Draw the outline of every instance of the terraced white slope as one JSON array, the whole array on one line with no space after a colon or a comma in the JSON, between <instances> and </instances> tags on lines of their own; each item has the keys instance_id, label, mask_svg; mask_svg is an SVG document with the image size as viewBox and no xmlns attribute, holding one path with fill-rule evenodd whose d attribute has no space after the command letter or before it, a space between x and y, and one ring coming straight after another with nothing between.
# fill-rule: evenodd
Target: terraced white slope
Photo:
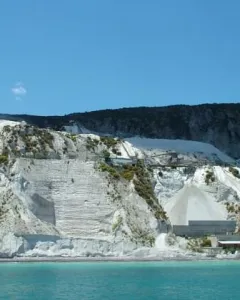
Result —
<instances>
[{"instance_id":1,"label":"terraced white slope","mask_svg":"<svg viewBox=\"0 0 240 300\"><path fill-rule=\"evenodd\" d=\"M53 223L59 231L64 237L86 238L112 240L115 235L113 228L119 222L126 233L129 232L130 236L129 226L146 234L155 234L161 229L153 214L150 210L145 200L139 197L131 186L119 183L118 192L114 191L113 186L106 177L106 174L95 170L94 162L85 162L78 159L66 160L68 159L56 160L39 160L19 159L16 163L14 170L17 175L14 181L14 191L16 194L40 220ZM121 195L120 199L114 201L114 196ZM119 217L122 221L118 221Z\"/></svg>"},{"instance_id":2,"label":"terraced white slope","mask_svg":"<svg viewBox=\"0 0 240 300\"><path fill-rule=\"evenodd\" d=\"M107 201L106 188L106 179L95 172L93 162L84 162L77 160L34 160L34 164L29 164L28 160L20 160L18 166L21 175L28 183L26 193L33 199L33 194L35 196L33 201L42 198L43 205L47 205L47 201L54 205L55 218L55 224L58 230L64 235L74 237L85 237L98 238L101 236L107 236L106 233L111 233L111 227L114 211L113 204ZM49 221L49 216L47 216L46 221Z\"/></svg>"}]
</instances>

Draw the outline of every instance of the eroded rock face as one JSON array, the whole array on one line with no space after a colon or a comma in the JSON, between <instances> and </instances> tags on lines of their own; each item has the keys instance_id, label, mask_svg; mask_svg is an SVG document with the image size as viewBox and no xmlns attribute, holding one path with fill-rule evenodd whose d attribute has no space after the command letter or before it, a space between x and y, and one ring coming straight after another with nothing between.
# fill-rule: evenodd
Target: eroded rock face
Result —
<instances>
[{"instance_id":1,"label":"eroded rock face","mask_svg":"<svg viewBox=\"0 0 240 300\"><path fill-rule=\"evenodd\" d=\"M24 239L21 237L17 237L11 232L7 234L3 236L3 237L0 241L0 258L11 258L15 256L20 253L23 253L24 251Z\"/></svg>"},{"instance_id":2,"label":"eroded rock face","mask_svg":"<svg viewBox=\"0 0 240 300\"><path fill-rule=\"evenodd\" d=\"M226 219L237 218L240 210L240 180L237 176L239 169L232 170L228 167L218 166L214 160L209 160L198 153L173 154L161 149L144 150L133 146L130 142L88 134L78 135L39 129L26 124L10 122L0 123L0 229L0 257L29 256L130 256L140 257L145 256L177 255L186 251L186 242L179 238L170 238L167 233L171 232L171 225L162 208L168 208L171 201L176 209L170 211L169 216L174 219L179 212L177 203L187 196L189 201L197 195L204 198L204 202L199 199L197 203L207 203L206 207L214 207L217 217L219 212ZM117 166L108 161L109 156L116 160ZM198 216L192 204L192 216ZM200 158L205 165L198 165ZM124 161L131 164L123 166ZM175 165L180 161L181 167ZM193 189L198 192L189 193ZM207 153L211 159L214 157Z\"/></svg>"},{"instance_id":3,"label":"eroded rock face","mask_svg":"<svg viewBox=\"0 0 240 300\"><path fill-rule=\"evenodd\" d=\"M118 255L129 252L144 245L152 246L158 234L167 230L164 219L157 218L146 200L138 195L132 183L122 178L115 179L110 173L101 171L98 166L102 159L99 154L110 145L101 144L98 136L81 136L77 137L55 132L42 132L25 124L7 124L8 128L2 126L2 156L8 160L1 163L0 176L0 208L0 237L2 241L0 251L3 256L23 255L27 253L33 255L49 255L55 252L64 255ZM15 145L19 151L15 153L12 145L7 143L10 139L14 141ZM4 242L11 240L7 247Z\"/></svg>"}]
</instances>

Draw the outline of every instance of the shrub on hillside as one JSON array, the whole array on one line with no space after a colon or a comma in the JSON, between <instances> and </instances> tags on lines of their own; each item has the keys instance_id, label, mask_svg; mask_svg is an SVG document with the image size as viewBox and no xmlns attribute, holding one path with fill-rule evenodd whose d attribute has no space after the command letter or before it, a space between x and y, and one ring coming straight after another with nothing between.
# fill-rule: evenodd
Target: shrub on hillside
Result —
<instances>
[{"instance_id":1,"label":"shrub on hillside","mask_svg":"<svg viewBox=\"0 0 240 300\"><path fill-rule=\"evenodd\" d=\"M0 164L7 164L8 162L8 155L0 155Z\"/></svg>"},{"instance_id":2,"label":"shrub on hillside","mask_svg":"<svg viewBox=\"0 0 240 300\"><path fill-rule=\"evenodd\" d=\"M110 166L106 163L100 163L99 168L102 172L107 172L115 179L119 179L121 178L129 181L133 180L133 185L134 183L135 190L140 197L144 199L151 209L157 219L167 219L166 213L160 205L159 206L158 200L155 195L151 180L150 179L149 172L147 171L143 162L139 160L136 165L114 166Z\"/></svg>"},{"instance_id":3,"label":"shrub on hillside","mask_svg":"<svg viewBox=\"0 0 240 300\"><path fill-rule=\"evenodd\" d=\"M229 168L229 172L231 172L235 177L240 178L240 175L238 170L233 167L230 166Z\"/></svg>"},{"instance_id":4,"label":"shrub on hillside","mask_svg":"<svg viewBox=\"0 0 240 300\"><path fill-rule=\"evenodd\" d=\"M102 152L102 155L106 163L107 162L108 162L110 158L110 152L109 151L104 149Z\"/></svg>"},{"instance_id":5,"label":"shrub on hillside","mask_svg":"<svg viewBox=\"0 0 240 300\"><path fill-rule=\"evenodd\" d=\"M112 167L105 163L100 163L99 168L102 172L107 172L115 179L119 179L120 177L119 173Z\"/></svg>"},{"instance_id":6,"label":"shrub on hillside","mask_svg":"<svg viewBox=\"0 0 240 300\"><path fill-rule=\"evenodd\" d=\"M105 137L101 137L100 140L103 144L107 146L108 149L112 147L114 147L118 144L118 140L112 137L111 137L103 136Z\"/></svg>"},{"instance_id":7,"label":"shrub on hillside","mask_svg":"<svg viewBox=\"0 0 240 300\"><path fill-rule=\"evenodd\" d=\"M99 140L97 139L92 138L94 139L90 138L92 137L87 137L86 144L86 146L87 150L92 151L94 151L97 146L98 146L99 142Z\"/></svg>"},{"instance_id":8,"label":"shrub on hillside","mask_svg":"<svg viewBox=\"0 0 240 300\"><path fill-rule=\"evenodd\" d=\"M211 247L211 240L209 238L205 237L206 238L203 238L200 244L201 247Z\"/></svg>"},{"instance_id":9,"label":"shrub on hillside","mask_svg":"<svg viewBox=\"0 0 240 300\"><path fill-rule=\"evenodd\" d=\"M205 183L208 185L210 183L214 182L215 181L215 177L213 172L209 170L206 171L205 179Z\"/></svg>"}]
</instances>

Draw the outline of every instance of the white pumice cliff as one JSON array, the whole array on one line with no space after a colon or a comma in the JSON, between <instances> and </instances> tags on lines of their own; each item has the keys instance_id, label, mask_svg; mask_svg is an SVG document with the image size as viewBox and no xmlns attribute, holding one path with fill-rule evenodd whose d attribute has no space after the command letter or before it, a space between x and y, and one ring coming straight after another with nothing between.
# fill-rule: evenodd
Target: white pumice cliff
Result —
<instances>
[{"instance_id":1,"label":"white pumice cliff","mask_svg":"<svg viewBox=\"0 0 240 300\"><path fill-rule=\"evenodd\" d=\"M29 256L114 256L153 257L190 255L186 240L171 235L171 224L184 224L189 220L210 219L215 220L238 219L240 210L240 180L238 176L239 167L230 167L223 164L235 164L234 160L211 145L198 142L182 141L173 141L153 139L130 138L124 141L114 137L102 137L89 133L82 134L61 132L37 128L27 124L1 120L0 125L0 257Z\"/></svg>"}]
</instances>

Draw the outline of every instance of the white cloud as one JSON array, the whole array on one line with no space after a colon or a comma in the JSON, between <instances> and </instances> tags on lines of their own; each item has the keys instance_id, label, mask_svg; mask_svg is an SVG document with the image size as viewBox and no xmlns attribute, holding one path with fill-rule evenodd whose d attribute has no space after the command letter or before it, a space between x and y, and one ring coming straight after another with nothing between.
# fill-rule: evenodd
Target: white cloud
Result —
<instances>
[{"instance_id":1,"label":"white cloud","mask_svg":"<svg viewBox=\"0 0 240 300\"><path fill-rule=\"evenodd\" d=\"M25 96L27 94L27 90L24 86L23 83L19 82L17 82L12 88L11 90L13 94L16 98L16 100L21 100L21 97Z\"/></svg>"}]
</instances>

